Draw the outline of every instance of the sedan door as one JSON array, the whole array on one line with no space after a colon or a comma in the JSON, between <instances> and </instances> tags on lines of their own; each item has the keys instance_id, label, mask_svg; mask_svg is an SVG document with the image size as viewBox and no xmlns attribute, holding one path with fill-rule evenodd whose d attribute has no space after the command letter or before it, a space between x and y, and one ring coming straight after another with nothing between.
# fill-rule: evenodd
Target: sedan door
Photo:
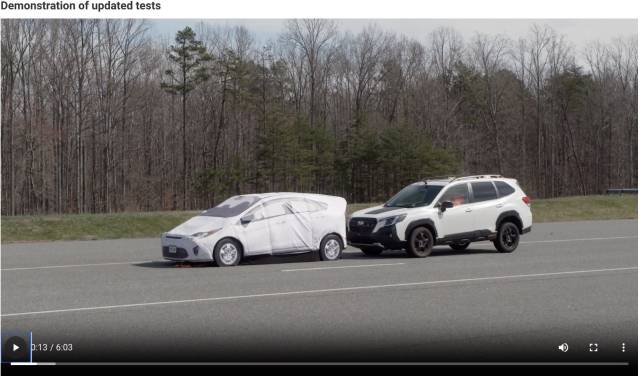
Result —
<instances>
[{"instance_id":1,"label":"sedan door","mask_svg":"<svg viewBox=\"0 0 640 376\"><path fill-rule=\"evenodd\" d=\"M251 216L253 217L251 221L247 223L240 222L238 226L239 238L244 246L244 251L245 255L267 254L272 252L269 226L267 220L265 219L264 206L260 205L248 212L243 218Z\"/></svg>"},{"instance_id":2,"label":"sedan door","mask_svg":"<svg viewBox=\"0 0 640 376\"><path fill-rule=\"evenodd\" d=\"M474 230L474 215L471 208L469 191L468 187L468 183L460 183L449 188L443 193L438 202L451 201L454 206L443 211L439 211L438 218L438 237L441 238L448 236L455 236L464 234Z\"/></svg>"},{"instance_id":3,"label":"sedan door","mask_svg":"<svg viewBox=\"0 0 640 376\"><path fill-rule=\"evenodd\" d=\"M292 198L286 202L285 207L289 212L290 214L287 218L293 248L297 250L309 250L313 249L313 240L317 229L312 218L311 207L308 202L308 201L303 198Z\"/></svg>"},{"instance_id":4,"label":"sedan door","mask_svg":"<svg viewBox=\"0 0 640 376\"><path fill-rule=\"evenodd\" d=\"M298 224L296 219L291 211L287 207L288 199L277 199L265 203L265 215L270 236L272 253L283 253L298 250L300 241L297 238L297 228Z\"/></svg>"}]
</instances>

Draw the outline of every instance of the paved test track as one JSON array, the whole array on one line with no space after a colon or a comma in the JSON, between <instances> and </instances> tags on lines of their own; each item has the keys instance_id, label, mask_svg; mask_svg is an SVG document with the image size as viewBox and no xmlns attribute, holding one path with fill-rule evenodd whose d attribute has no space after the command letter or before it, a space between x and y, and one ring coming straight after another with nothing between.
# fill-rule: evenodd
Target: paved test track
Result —
<instances>
[{"instance_id":1,"label":"paved test track","mask_svg":"<svg viewBox=\"0 0 640 376\"><path fill-rule=\"evenodd\" d=\"M94 360L149 361L245 361L426 361L473 360L546 361L623 360L637 356L637 306L638 224L636 220L536 223L532 232L521 238L521 245L513 254L498 254L489 242L474 243L464 253L438 246L427 259L410 259L401 251L389 251L378 257L367 257L354 248L348 248L340 262L316 262L312 254L251 259L234 268L198 267L180 268L160 258L159 239L138 239L8 244L2 245L2 330L32 331L34 343L72 343L73 352L34 353L34 361ZM593 342L599 343L599 353L589 353L586 346ZM556 347L566 341L571 349L565 354ZM620 351L620 342L627 342L625 354Z\"/></svg>"}]
</instances>

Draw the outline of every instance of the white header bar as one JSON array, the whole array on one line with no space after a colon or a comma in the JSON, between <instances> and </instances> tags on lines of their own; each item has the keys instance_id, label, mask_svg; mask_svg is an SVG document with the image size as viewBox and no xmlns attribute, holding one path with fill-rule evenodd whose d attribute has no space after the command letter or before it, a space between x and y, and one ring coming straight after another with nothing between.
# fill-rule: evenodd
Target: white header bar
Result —
<instances>
[{"instance_id":1,"label":"white header bar","mask_svg":"<svg viewBox=\"0 0 640 376\"><path fill-rule=\"evenodd\" d=\"M538 0L532 1L496 0L457 0L453 2L438 0L260 0L125 0L121 1L101 0L2 0L1 18L151 18L182 19L187 18L202 19L253 18L396 18L527 18L639 18L638 1L624 0L584 0L578 1ZM63 6L71 7L75 10L54 10ZM22 4L29 4L29 9L18 10Z\"/></svg>"}]
</instances>

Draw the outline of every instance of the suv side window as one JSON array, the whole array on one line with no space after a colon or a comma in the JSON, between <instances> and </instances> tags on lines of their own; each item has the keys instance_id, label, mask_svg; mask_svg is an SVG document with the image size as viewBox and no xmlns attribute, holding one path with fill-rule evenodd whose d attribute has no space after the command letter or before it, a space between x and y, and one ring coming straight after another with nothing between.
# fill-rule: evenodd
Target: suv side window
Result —
<instances>
[{"instance_id":1,"label":"suv side window","mask_svg":"<svg viewBox=\"0 0 640 376\"><path fill-rule=\"evenodd\" d=\"M492 182L475 182L471 183L474 197L474 202L479 202L497 199L497 195L496 190Z\"/></svg>"},{"instance_id":2,"label":"suv side window","mask_svg":"<svg viewBox=\"0 0 640 376\"><path fill-rule=\"evenodd\" d=\"M507 196L515 192L515 190L513 187L506 183L501 181L494 181L495 185L498 191L499 197L502 197Z\"/></svg>"},{"instance_id":3,"label":"suv side window","mask_svg":"<svg viewBox=\"0 0 640 376\"><path fill-rule=\"evenodd\" d=\"M461 205L469 203L469 192L467 183L463 183L451 187L447 189L445 193L440 198L439 202L447 201L451 201L455 207L456 206Z\"/></svg>"}]
</instances>

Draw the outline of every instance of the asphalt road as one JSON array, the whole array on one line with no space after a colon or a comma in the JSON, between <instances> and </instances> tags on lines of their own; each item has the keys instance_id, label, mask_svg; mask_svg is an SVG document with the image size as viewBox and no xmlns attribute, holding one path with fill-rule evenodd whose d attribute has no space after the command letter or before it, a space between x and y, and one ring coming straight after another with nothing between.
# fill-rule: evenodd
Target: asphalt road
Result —
<instances>
[{"instance_id":1,"label":"asphalt road","mask_svg":"<svg viewBox=\"0 0 640 376\"><path fill-rule=\"evenodd\" d=\"M349 247L339 262L319 262L313 254L252 259L235 268L199 267L177 267L174 263L161 260L160 239L141 239L10 244L2 246L1 310L2 331L33 332L33 343L54 345L54 351L35 351L33 361L488 361L624 361L637 358L638 221L634 220L534 224L533 232L522 237L520 247L512 254L498 254L489 242L474 243L467 251L459 252L438 246L428 259L410 259L402 251L389 251L378 257L368 257ZM55 344L72 344L72 351L56 351ZM598 343L599 352L588 352L589 343ZM558 351L558 344L569 343L569 352ZM621 342L627 343L624 354L621 350Z\"/></svg>"}]
</instances>

